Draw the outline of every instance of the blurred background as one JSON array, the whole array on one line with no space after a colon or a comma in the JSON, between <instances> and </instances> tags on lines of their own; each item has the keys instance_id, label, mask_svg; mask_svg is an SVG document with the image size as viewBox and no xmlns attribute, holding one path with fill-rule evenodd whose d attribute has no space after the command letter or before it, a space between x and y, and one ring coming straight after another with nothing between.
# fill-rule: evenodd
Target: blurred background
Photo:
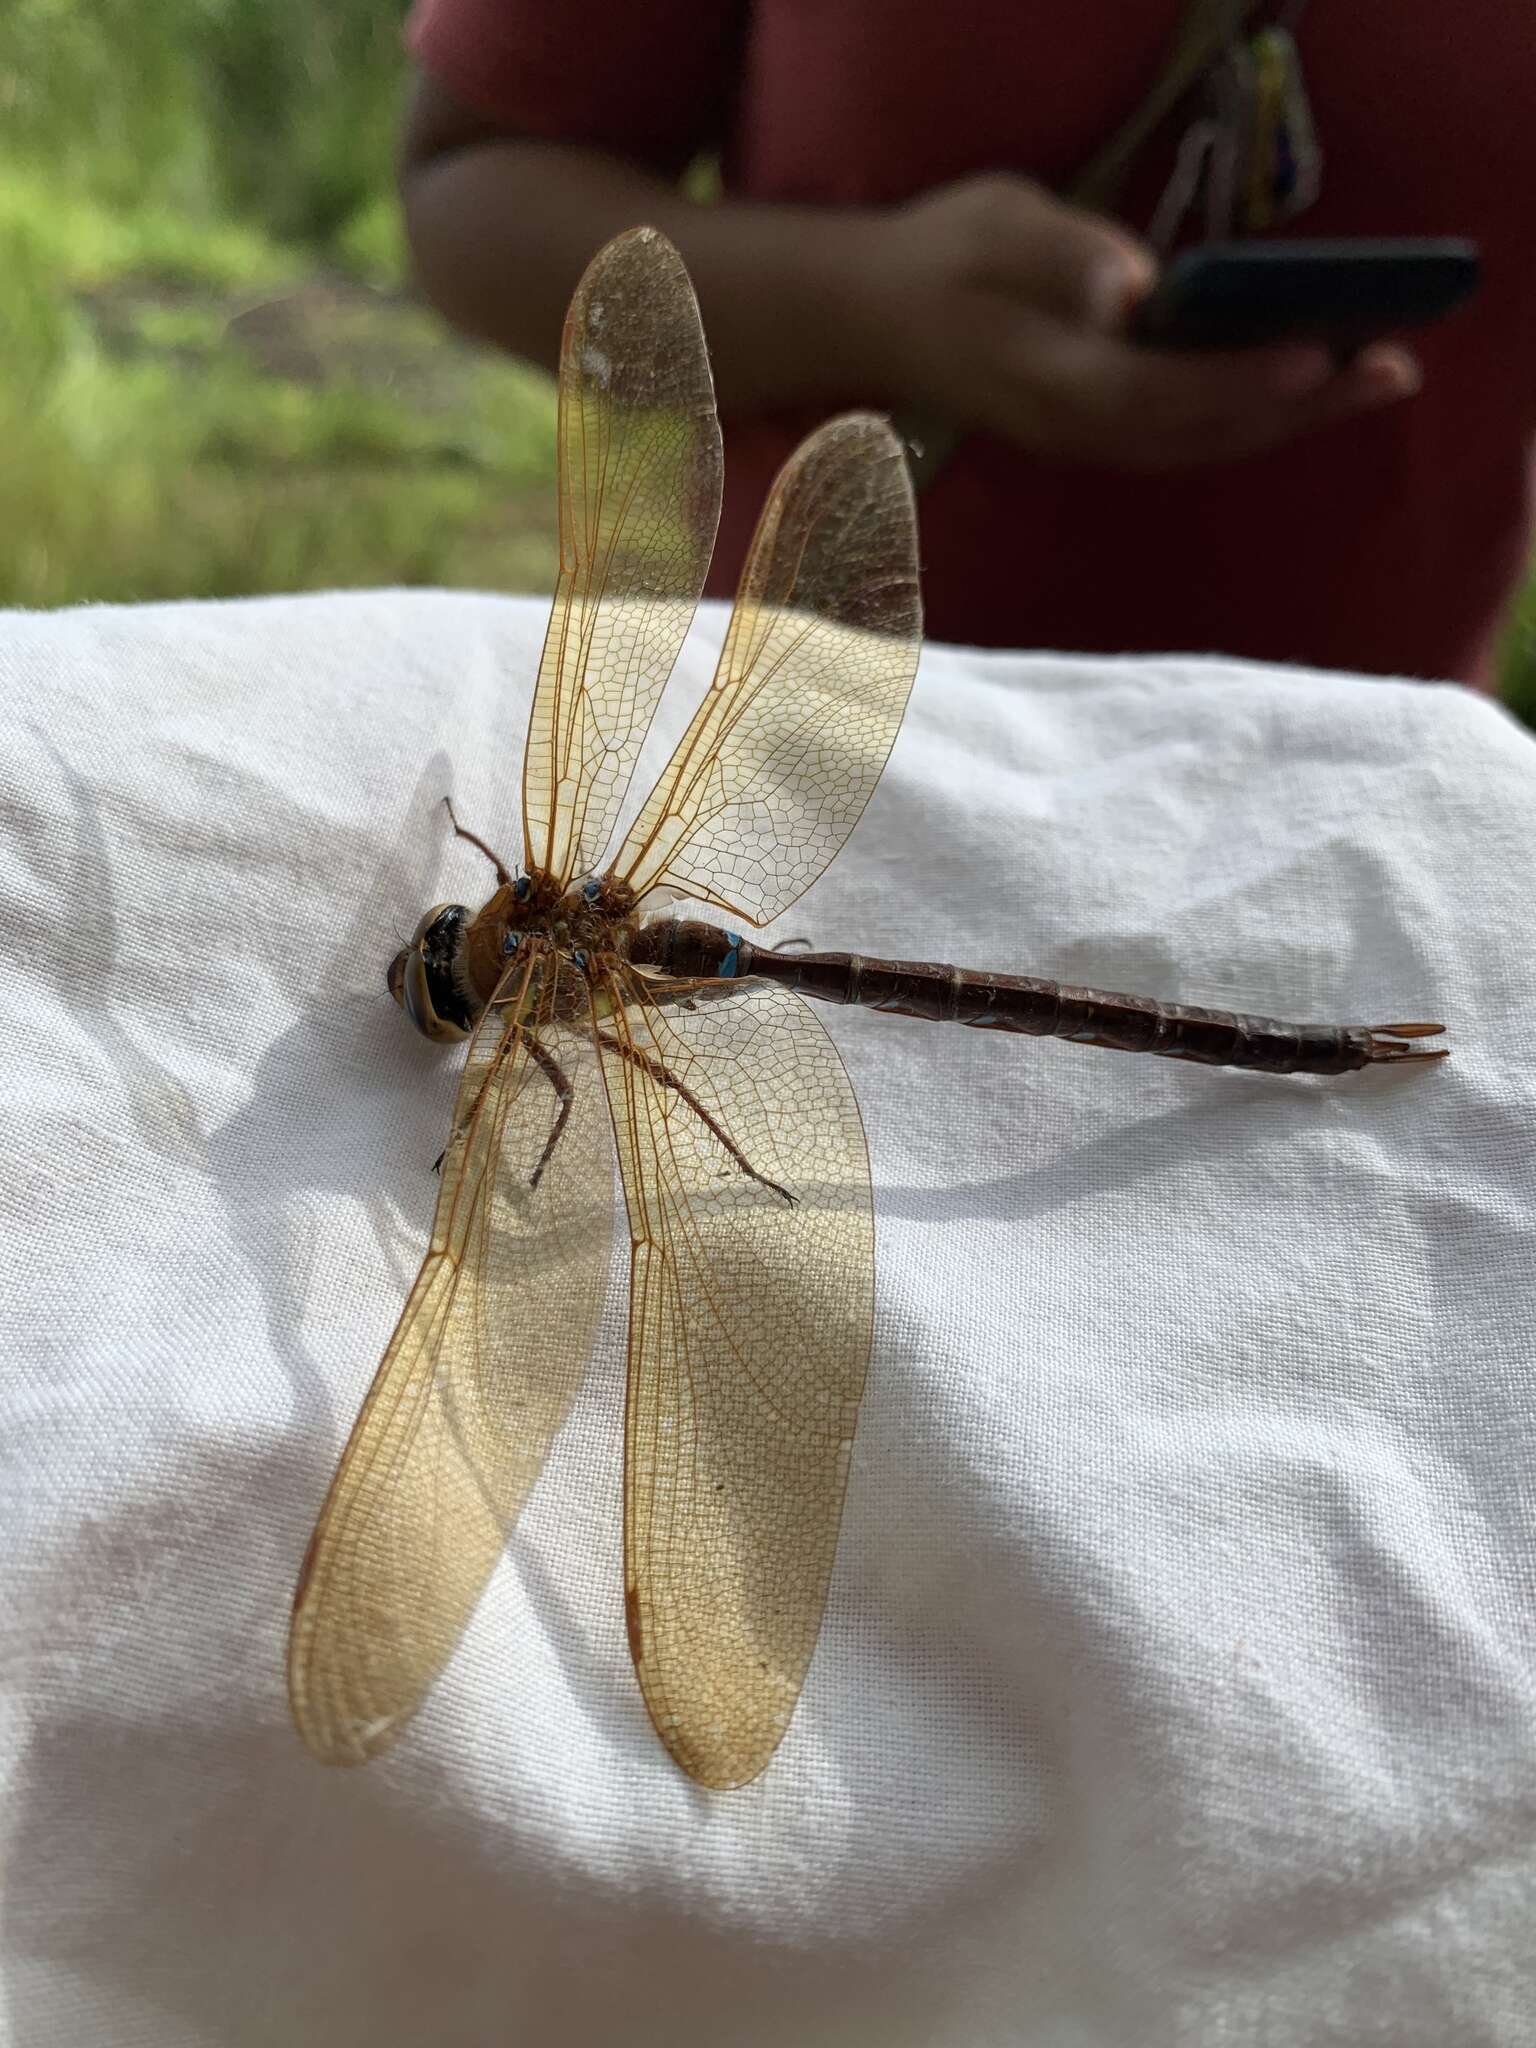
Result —
<instances>
[{"instance_id":1,"label":"blurred background","mask_svg":"<svg viewBox=\"0 0 1536 2048\"><path fill-rule=\"evenodd\" d=\"M65 0L6 0L0 29L0 604L43 606L388 584L453 584L504 590L549 588L553 574L553 396L543 375L465 348L406 292L391 161L406 71L400 38L406 0Z\"/></svg>"},{"instance_id":2,"label":"blurred background","mask_svg":"<svg viewBox=\"0 0 1536 2048\"><path fill-rule=\"evenodd\" d=\"M0 603L34 607L375 585L442 584L511 591L547 590L554 574L553 393L542 374L467 348L408 292L393 184L393 144L407 71L400 38L407 0L163 0L5 0L0 30ZM1502 660L1506 701L1536 724L1536 579L1511 617Z\"/></svg>"}]
</instances>

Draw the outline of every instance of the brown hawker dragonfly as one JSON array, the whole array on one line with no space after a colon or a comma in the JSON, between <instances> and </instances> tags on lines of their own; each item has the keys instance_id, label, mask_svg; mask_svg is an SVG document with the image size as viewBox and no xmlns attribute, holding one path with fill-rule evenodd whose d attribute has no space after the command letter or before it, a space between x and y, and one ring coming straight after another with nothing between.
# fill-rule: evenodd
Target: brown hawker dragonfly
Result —
<instances>
[{"instance_id":1,"label":"brown hawker dragonfly","mask_svg":"<svg viewBox=\"0 0 1536 2048\"><path fill-rule=\"evenodd\" d=\"M469 1041L427 1254L339 1466L300 1574L288 1656L292 1712L307 1746L328 1762L363 1762L394 1740L452 1654L573 1400L591 1353L613 1251L612 1159L616 1142L630 1237L623 1536L628 1641L650 1719L678 1765L705 1786L741 1786L765 1768L792 1717L821 1626L871 1339L874 1222L861 1117L834 1045L803 997L1214 1064L1320 1074L1443 1055L1415 1043L1441 1026L1307 1027L936 965L764 949L715 924L653 913L682 896L756 928L792 905L830 864L863 812L896 737L919 657L920 621L913 499L899 442L874 415L835 418L801 446L777 478L755 536L713 684L655 788L605 863L634 762L703 590L720 505L721 447L705 346L690 282L672 245L642 228L603 249L581 281L563 332L559 421L560 573L531 713L523 771L524 867L514 875L489 850L499 885L481 910L433 908L389 969L389 989L430 1038Z\"/></svg>"}]
</instances>

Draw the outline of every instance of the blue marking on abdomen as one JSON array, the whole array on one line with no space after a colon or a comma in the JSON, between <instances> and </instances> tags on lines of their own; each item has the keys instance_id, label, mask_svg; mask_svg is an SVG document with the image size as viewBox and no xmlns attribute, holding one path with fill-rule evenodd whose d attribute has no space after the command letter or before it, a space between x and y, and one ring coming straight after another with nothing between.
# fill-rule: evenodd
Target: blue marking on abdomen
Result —
<instances>
[{"instance_id":1,"label":"blue marking on abdomen","mask_svg":"<svg viewBox=\"0 0 1536 2048\"><path fill-rule=\"evenodd\" d=\"M722 959L717 970L719 978L731 978L737 974L740 948L743 942L740 934L726 932L725 936L729 942L729 949Z\"/></svg>"}]
</instances>

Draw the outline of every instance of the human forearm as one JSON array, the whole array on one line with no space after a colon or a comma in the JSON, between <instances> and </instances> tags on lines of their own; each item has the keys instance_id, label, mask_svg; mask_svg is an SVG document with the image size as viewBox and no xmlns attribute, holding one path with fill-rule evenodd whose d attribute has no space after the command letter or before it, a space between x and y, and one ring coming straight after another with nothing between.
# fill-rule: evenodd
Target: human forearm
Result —
<instances>
[{"instance_id":1,"label":"human forearm","mask_svg":"<svg viewBox=\"0 0 1536 2048\"><path fill-rule=\"evenodd\" d=\"M487 137L408 161L402 182L407 224L417 276L427 296L454 325L553 368L564 310L586 261L613 234L642 223L659 227L680 250L698 294L722 407L750 412L806 402L885 398L869 387L868 354L859 344L850 274L861 215L734 202L702 206L646 171L588 148Z\"/></svg>"},{"instance_id":2,"label":"human forearm","mask_svg":"<svg viewBox=\"0 0 1536 2048\"><path fill-rule=\"evenodd\" d=\"M565 306L587 261L615 233L648 223L678 246L698 294L722 408L737 414L865 402L995 435L1044 458L1136 470L1241 457L1413 392L1419 368L1400 346L1375 344L1338 373L1321 344L1179 354L1135 346L1126 335L1126 314L1157 275L1154 255L1115 223L1059 200L1031 180L998 174L975 177L888 208L806 208L754 203L698 204L646 168L582 145L530 140L499 131L424 76L406 131L403 180L407 222L419 277L429 297L456 326L553 367Z\"/></svg>"}]
</instances>

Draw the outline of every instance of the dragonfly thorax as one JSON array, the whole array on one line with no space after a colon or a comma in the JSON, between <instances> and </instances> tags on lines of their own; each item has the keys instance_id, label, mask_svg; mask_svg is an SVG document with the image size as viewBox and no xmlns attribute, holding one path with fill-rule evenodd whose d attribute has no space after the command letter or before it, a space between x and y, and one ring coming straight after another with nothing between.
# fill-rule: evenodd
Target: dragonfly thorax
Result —
<instances>
[{"instance_id":1,"label":"dragonfly thorax","mask_svg":"<svg viewBox=\"0 0 1536 2048\"><path fill-rule=\"evenodd\" d=\"M589 877L561 891L549 876L522 876L500 888L474 916L462 905L437 905L422 917L410 943L395 956L388 970L388 989L423 1034L441 1043L465 1039L524 945L539 939L576 966L604 955L627 955L637 923L629 891L609 880Z\"/></svg>"}]
</instances>

